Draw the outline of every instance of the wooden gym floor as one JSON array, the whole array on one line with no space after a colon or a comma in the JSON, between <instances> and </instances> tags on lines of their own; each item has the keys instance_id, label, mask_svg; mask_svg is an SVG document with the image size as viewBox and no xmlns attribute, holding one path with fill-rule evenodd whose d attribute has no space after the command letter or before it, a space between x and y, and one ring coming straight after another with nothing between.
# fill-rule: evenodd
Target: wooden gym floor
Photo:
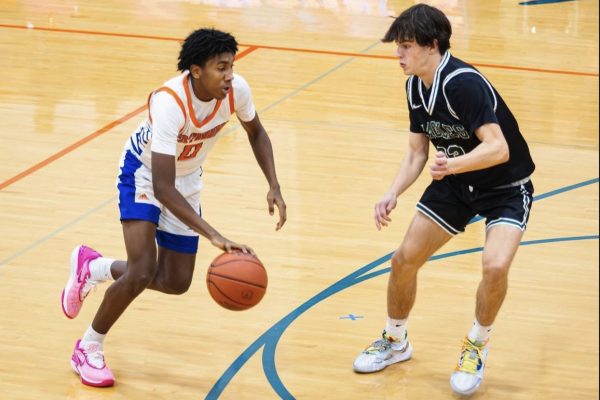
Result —
<instances>
[{"instance_id":1,"label":"wooden gym floor","mask_svg":"<svg viewBox=\"0 0 600 400\"><path fill-rule=\"evenodd\" d=\"M406 399L455 399L447 382L460 352L460 342L473 318L475 290L479 279L483 224L476 222L452 241L420 272L418 298L409 323L415 359L368 376L352 373L352 359L379 334L385 321L385 292L390 252L396 248L414 212L414 204L429 181L426 173L400 199L390 227L378 233L372 223L372 207L389 186L407 145L408 126L403 74L394 58L395 46L378 42L395 16L414 3L409 1L331 0L43 1L25 0L0 3L0 115L0 399ZM598 399L598 2L581 0L522 6L517 0L463 1L428 1L446 12L453 24L452 53L476 65L491 80L517 116L538 167L533 177L537 195L528 229L511 271L509 293L494 328L485 380L475 399ZM68 365L72 347L92 319L106 286L91 294L77 320L66 320L59 304L72 247L83 242L113 258L125 256L113 184L123 143L145 114L147 93L175 74L180 40L194 29L209 26L232 32L241 44L236 70L250 82L257 108L274 144L277 169L290 218L282 231L274 232L276 219L268 215L265 198L267 188L242 130L234 119L206 163L202 206L205 218L229 238L253 245L269 271L269 288L262 303L245 313L223 310L210 299L204 281L207 266L219 250L201 241L194 284L183 297L144 291L106 337L106 358L118 378L115 388L95 389L83 386Z\"/></svg>"}]
</instances>

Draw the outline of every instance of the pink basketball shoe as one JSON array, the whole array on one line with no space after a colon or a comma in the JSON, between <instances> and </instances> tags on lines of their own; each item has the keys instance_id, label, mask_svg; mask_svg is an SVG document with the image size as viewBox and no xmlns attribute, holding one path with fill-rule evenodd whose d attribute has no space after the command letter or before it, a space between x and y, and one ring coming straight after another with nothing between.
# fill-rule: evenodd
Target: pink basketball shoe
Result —
<instances>
[{"instance_id":1,"label":"pink basketball shoe","mask_svg":"<svg viewBox=\"0 0 600 400\"><path fill-rule=\"evenodd\" d=\"M97 282L90 280L89 262L101 256L98 252L84 245L79 245L72 251L70 262L70 275L61 297L62 308L64 313L68 318L73 319L79 314L83 301Z\"/></svg>"},{"instance_id":2,"label":"pink basketball shoe","mask_svg":"<svg viewBox=\"0 0 600 400\"><path fill-rule=\"evenodd\" d=\"M81 345L81 340L78 340L75 346L74 352L71 359L71 365L73 369L80 377L83 384L96 387L104 387L113 386L116 381L112 372L107 366L105 362L101 344L94 342L88 343L85 347Z\"/></svg>"}]
</instances>

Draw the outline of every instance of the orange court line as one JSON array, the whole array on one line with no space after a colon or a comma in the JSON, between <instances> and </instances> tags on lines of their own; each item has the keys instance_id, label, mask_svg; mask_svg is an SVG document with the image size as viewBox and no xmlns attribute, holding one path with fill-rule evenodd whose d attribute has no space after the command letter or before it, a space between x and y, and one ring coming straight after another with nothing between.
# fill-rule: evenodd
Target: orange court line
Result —
<instances>
[{"instance_id":1,"label":"orange court line","mask_svg":"<svg viewBox=\"0 0 600 400\"><path fill-rule=\"evenodd\" d=\"M236 54L235 59L236 61L240 59L258 49L258 47L254 46L250 46L246 49ZM244 45L239 45L242 46L246 46Z\"/></svg>"},{"instance_id":2,"label":"orange court line","mask_svg":"<svg viewBox=\"0 0 600 400\"><path fill-rule=\"evenodd\" d=\"M486 67L500 69L512 70L532 72L551 73L564 75L585 76L593 77L597 77L600 75L597 73L592 73L575 71L561 70L548 69L528 67L513 66L509 66L494 64L476 63L471 64L478 67Z\"/></svg>"},{"instance_id":3,"label":"orange court line","mask_svg":"<svg viewBox=\"0 0 600 400\"><path fill-rule=\"evenodd\" d=\"M115 127L125 122L136 115L147 109L147 104L140 107L122 117L106 125L98 130L63 149L53 155L11 178L1 183L0 184L0 190L1 190L31 174L78 148Z\"/></svg>"},{"instance_id":4,"label":"orange court line","mask_svg":"<svg viewBox=\"0 0 600 400\"><path fill-rule=\"evenodd\" d=\"M110 123L89 135L70 145L58 152L7 180L0 183L0 190L1 190L37 171L67 154L117 126L127 121L147 109L147 105L143 105L133 111ZM256 47L250 47L236 54L236 61L251 53L258 48Z\"/></svg>"},{"instance_id":5,"label":"orange court line","mask_svg":"<svg viewBox=\"0 0 600 400\"><path fill-rule=\"evenodd\" d=\"M11 178L5 181L0 183L0 191L5 188L42 168L67 154L111 129L125 122L146 109L148 105L144 105L116 120L110 123L91 134L70 145L64 149ZM0 28L47 31L50 32L69 33L115 37L123 37L141 39L172 41L178 41L182 43L183 39L179 38L111 32L92 31L57 28L41 27L29 27L24 25L0 24ZM262 45L238 44L242 47L249 47L236 55L236 61L258 49L265 49L329 55L338 55L361 58L392 59L397 59L393 56L377 55L359 53L345 52L283 47ZM598 77L598 73L591 73L572 71L553 70L547 69L489 64L474 64L472 65L478 66L512 70L573 75Z\"/></svg>"},{"instance_id":6,"label":"orange court line","mask_svg":"<svg viewBox=\"0 0 600 400\"><path fill-rule=\"evenodd\" d=\"M397 56L392 56L369 54L346 52L338 52L330 51L283 47L260 45L251 45L263 49L268 49L286 51L290 51L310 53L333 55L340 55L352 57L386 59L396 60ZM473 66L522 71L548 73L598 77L599 73L590 73L586 72L570 71L549 69L526 67L504 65L477 63L472 63Z\"/></svg>"},{"instance_id":7,"label":"orange court line","mask_svg":"<svg viewBox=\"0 0 600 400\"><path fill-rule=\"evenodd\" d=\"M55 32L119 37L171 41L184 41L180 38L166 37L151 35L130 34L126 33L107 32L44 27L30 27L22 25L4 24L0 24L0 28L6 28ZM305 53L347 56L361 58L388 59L396 59L396 56L391 56L370 54L309 49L249 44L240 44L240 46L246 46L255 49L264 49ZM561 70L515 66L492 64L476 63L472 63L474 66L496 68L501 69L522 71L546 73L580 76L585 76L598 77L599 73Z\"/></svg>"},{"instance_id":8,"label":"orange court line","mask_svg":"<svg viewBox=\"0 0 600 400\"><path fill-rule=\"evenodd\" d=\"M165 37L161 36L145 35L123 33L111 32L92 31L84 30L77 30L60 28L40 27L35 26L31 27L24 25L0 24L0 27L5 28L32 30L67 33L71 33L91 35L96 35L114 37L123 37L130 38L147 39L169 41L178 41L182 42L184 40L180 38Z\"/></svg>"}]
</instances>

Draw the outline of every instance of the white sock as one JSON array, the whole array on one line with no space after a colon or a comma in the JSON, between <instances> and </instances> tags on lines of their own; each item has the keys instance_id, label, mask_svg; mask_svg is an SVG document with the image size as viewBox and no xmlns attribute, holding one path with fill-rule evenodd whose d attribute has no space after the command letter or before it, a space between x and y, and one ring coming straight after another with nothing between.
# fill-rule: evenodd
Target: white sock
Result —
<instances>
[{"instance_id":1,"label":"white sock","mask_svg":"<svg viewBox=\"0 0 600 400\"><path fill-rule=\"evenodd\" d=\"M90 342L95 342L101 344L99 345L103 345L104 339L106 335L107 334L101 334L97 332L93 329L91 325L90 325L83 336L81 340L82 347L83 346Z\"/></svg>"},{"instance_id":2,"label":"white sock","mask_svg":"<svg viewBox=\"0 0 600 400\"><path fill-rule=\"evenodd\" d=\"M110 271L111 267L115 260L103 257L99 257L89 262L90 276L90 280L102 282L109 280L114 280L112 276Z\"/></svg>"},{"instance_id":3,"label":"white sock","mask_svg":"<svg viewBox=\"0 0 600 400\"><path fill-rule=\"evenodd\" d=\"M480 325L476 318L468 335L469 340L473 342L484 343L489 339L492 329L492 325L488 326L484 326Z\"/></svg>"},{"instance_id":4,"label":"white sock","mask_svg":"<svg viewBox=\"0 0 600 400\"><path fill-rule=\"evenodd\" d=\"M407 327L407 323L408 319L395 319L388 317L385 331L389 335L401 341L405 339Z\"/></svg>"}]
</instances>

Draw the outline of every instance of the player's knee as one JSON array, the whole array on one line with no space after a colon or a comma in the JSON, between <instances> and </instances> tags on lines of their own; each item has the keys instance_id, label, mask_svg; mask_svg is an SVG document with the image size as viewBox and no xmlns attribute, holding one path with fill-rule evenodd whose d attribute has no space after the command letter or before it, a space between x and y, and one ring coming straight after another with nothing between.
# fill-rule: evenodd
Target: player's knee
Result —
<instances>
[{"instance_id":1,"label":"player's knee","mask_svg":"<svg viewBox=\"0 0 600 400\"><path fill-rule=\"evenodd\" d=\"M187 278L188 277L178 277L175 279L169 279L171 280L161 282L160 285L163 289L163 292L168 294L179 295L183 294L187 292L191 285L191 281L192 281L191 277Z\"/></svg>"},{"instance_id":2,"label":"player's knee","mask_svg":"<svg viewBox=\"0 0 600 400\"><path fill-rule=\"evenodd\" d=\"M137 274L129 280L132 291L139 293L145 289L149 286L153 279L154 274L144 272L146 273Z\"/></svg>"},{"instance_id":3,"label":"player's knee","mask_svg":"<svg viewBox=\"0 0 600 400\"><path fill-rule=\"evenodd\" d=\"M405 275L413 275L418 271L418 266L406 253L401 247L394 254L391 261L392 269L393 274L402 276Z\"/></svg>"},{"instance_id":4,"label":"player's knee","mask_svg":"<svg viewBox=\"0 0 600 400\"><path fill-rule=\"evenodd\" d=\"M483 266L483 276L485 280L492 281L496 281L503 280L507 279L510 263L502 260L485 260Z\"/></svg>"},{"instance_id":5,"label":"player's knee","mask_svg":"<svg viewBox=\"0 0 600 400\"><path fill-rule=\"evenodd\" d=\"M128 289L132 294L136 295L140 293L150 285L153 280L156 273L156 264L151 264L146 267L142 268L128 268L126 274L122 277L121 281Z\"/></svg>"}]
</instances>

